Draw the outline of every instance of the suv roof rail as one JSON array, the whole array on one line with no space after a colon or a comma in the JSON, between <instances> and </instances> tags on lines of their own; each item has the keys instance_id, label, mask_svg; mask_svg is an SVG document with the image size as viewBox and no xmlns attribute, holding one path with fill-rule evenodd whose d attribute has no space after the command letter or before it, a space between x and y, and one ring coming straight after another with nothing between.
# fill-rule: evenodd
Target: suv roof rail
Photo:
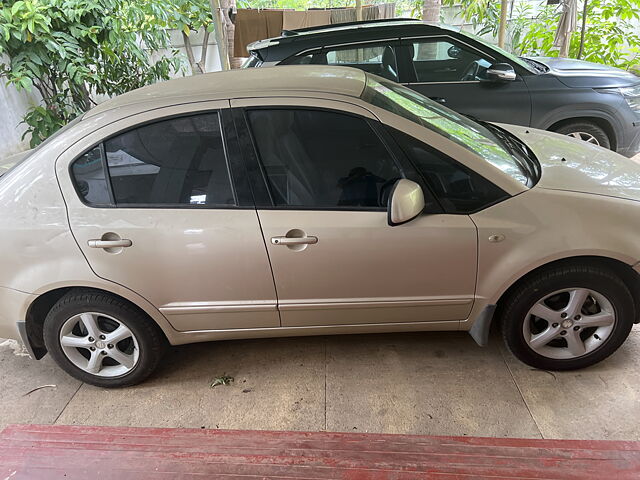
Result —
<instances>
[{"instance_id":1,"label":"suv roof rail","mask_svg":"<svg viewBox=\"0 0 640 480\"><path fill-rule=\"evenodd\" d=\"M391 18L389 19L367 20L324 25L303 28L292 30L282 30L281 35L285 37L294 36L300 33L303 33L333 28L338 27L349 26L366 25L371 24L391 22L408 21L419 22L420 20L412 18Z\"/></svg>"}]
</instances>

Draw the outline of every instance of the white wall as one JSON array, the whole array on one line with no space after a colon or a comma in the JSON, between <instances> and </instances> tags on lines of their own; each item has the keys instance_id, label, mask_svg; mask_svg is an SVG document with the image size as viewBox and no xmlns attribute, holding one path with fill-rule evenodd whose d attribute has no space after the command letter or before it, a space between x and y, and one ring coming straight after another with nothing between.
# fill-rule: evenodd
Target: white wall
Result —
<instances>
[{"instance_id":1,"label":"white wall","mask_svg":"<svg viewBox=\"0 0 640 480\"><path fill-rule=\"evenodd\" d=\"M28 137L23 142L21 138L26 129L24 124L20 125L23 116L29 107L38 104L40 99L39 95L35 92L29 93L22 91L18 92L14 86L10 85L6 85L6 79L0 79L0 159L29 148ZM0 61L4 62L6 58L2 58Z\"/></svg>"}]
</instances>

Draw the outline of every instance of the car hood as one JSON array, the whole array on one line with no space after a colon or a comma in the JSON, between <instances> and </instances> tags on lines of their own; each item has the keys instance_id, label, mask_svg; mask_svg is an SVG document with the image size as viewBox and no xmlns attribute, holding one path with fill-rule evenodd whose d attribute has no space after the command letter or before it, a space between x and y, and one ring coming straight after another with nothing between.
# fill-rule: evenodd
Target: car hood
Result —
<instances>
[{"instance_id":1,"label":"car hood","mask_svg":"<svg viewBox=\"0 0 640 480\"><path fill-rule=\"evenodd\" d=\"M500 125L525 142L536 156L541 166L541 178L535 187L600 195L640 201L640 162L628 158L609 150L567 136L545 131L510 125Z\"/></svg>"},{"instance_id":2,"label":"car hood","mask_svg":"<svg viewBox=\"0 0 640 480\"><path fill-rule=\"evenodd\" d=\"M598 88L605 88L624 87L640 83L640 77L622 69L576 59L545 57L530 57L531 59L544 64L550 69L549 74L554 75L560 81L569 87Z\"/></svg>"}]
</instances>

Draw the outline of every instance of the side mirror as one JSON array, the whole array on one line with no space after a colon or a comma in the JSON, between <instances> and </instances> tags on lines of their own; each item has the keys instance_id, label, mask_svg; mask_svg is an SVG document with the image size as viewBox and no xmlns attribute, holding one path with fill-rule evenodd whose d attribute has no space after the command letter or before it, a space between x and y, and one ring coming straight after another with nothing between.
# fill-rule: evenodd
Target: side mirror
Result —
<instances>
[{"instance_id":1,"label":"side mirror","mask_svg":"<svg viewBox=\"0 0 640 480\"><path fill-rule=\"evenodd\" d=\"M516 80L516 73L514 69L510 64L504 63L498 63L490 66L485 72L486 80L490 81L501 82L512 81Z\"/></svg>"},{"instance_id":2,"label":"side mirror","mask_svg":"<svg viewBox=\"0 0 640 480\"><path fill-rule=\"evenodd\" d=\"M389 196L387 211L388 211L388 224L391 226L399 226L412 220L422 213L425 207L424 195L421 187L416 183L407 179L400 179L395 183Z\"/></svg>"}]
</instances>

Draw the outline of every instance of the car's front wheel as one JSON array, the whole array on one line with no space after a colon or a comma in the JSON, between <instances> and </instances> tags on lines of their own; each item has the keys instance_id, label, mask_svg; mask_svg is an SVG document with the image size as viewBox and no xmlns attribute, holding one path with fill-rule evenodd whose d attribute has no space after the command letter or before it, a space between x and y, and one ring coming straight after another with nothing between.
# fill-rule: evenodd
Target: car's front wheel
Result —
<instances>
[{"instance_id":1,"label":"car's front wheel","mask_svg":"<svg viewBox=\"0 0 640 480\"><path fill-rule=\"evenodd\" d=\"M547 370L566 370L582 368L595 364L615 352L628 336L633 323L635 312L633 300L628 289L619 277L607 269L594 266L565 266L538 272L519 285L504 302L501 317L502 332L505 342L514 355L524 362L534 367Z\"/></svg>"},{"instance_id":2,"label":"car's front wheel","mask_svg":"<svg viewBox=\"0 0 640 480\"><path fill-rule=\"evenodd\" d=\"M562 125L554 130L558 133L570 136L584 141L591 144L598 145L604 148L611 149L611 142L606 132L598 125L594 123L586 121L572 121Z\"/></svg>"},{"instance_id":3,"label":"car's front wheel","mask_svg":"<svg viewBox=\"0 0 640 480\"><path fill-rule=\"evenodd\" d=\"M158 365L166 344L166 340L159 328L148 317L126 302L114 296L89 290L72 290L59 300L50 311L44 322L44 338L47 349L58 365L73 377L90 384L103 387L120 387L133 385L147 378Z\"/></svg>"}]
</instances>

